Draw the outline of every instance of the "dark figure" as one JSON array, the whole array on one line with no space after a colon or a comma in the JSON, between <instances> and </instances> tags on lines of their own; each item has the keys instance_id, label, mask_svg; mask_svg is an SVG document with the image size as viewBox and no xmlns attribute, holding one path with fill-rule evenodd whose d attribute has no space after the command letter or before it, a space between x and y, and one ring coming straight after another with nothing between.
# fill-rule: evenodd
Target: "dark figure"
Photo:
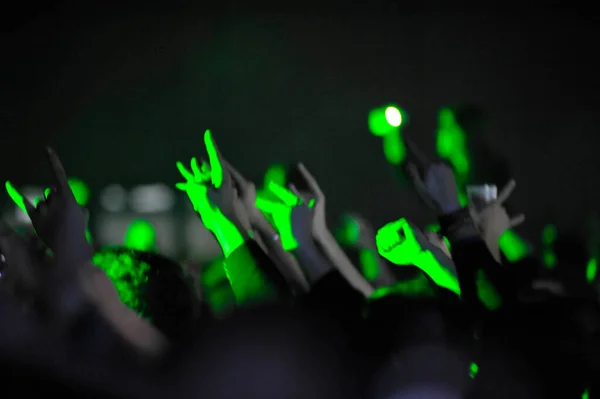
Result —
<instances>
[{"instance_id":1,"label":"dark figure","mask_svg":"<svg viewBox=\"0 0 600 399\"><path fill-rule=\"evenodd\" d=\"M179 264L159 254L148 252L142 252L121 247L109 247L97 252L94 257L94 264L103 269L115 285L122 301L131 308L147 319L171 341L175 342L189 335L194 329L200 314L200 306L199 301L195 293L192 279L183 270Z\"/></svg>"}]
</instances>

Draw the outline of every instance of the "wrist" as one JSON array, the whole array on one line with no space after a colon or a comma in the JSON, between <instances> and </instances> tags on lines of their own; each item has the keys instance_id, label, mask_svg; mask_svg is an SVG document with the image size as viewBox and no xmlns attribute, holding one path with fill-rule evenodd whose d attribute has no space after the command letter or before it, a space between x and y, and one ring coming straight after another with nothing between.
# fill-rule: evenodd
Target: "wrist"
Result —
<instances>
[{"instance_id":1,"label":"wrist","mask_svg":"<svg viewBox=\"0 0 600 399\"><path fill-rule=\"evenodd\" d=\"M445 214L439 217L441 232L447 237L450 242L456 242L474 238L480 235L471 216L470 211L467 207L461 208L453 212Z\"/></svg>"},{"instance_id":2,"label":"wrist","mask_svg":"<svg viewBox=\"0 0 600 399\"><path fill-rule=\"evenodd\" d=\"M462 208L458 200L454 202L450 202L442 204L441 204L440 208L441 210L443 215L451 214L458 211Z\"/></svg>"},{"instance_id":3,"label":"wrist","mask_svg":"<svg viewBox=\"0 0 600 399\"><path fill-rule=\"evenodd\" d=\"M226 258L238 248L244 245L246 239L236 226L223 216L220 219L210 230L213 234L218 242Z\"/></svg>"},{"instance_id":4,"label":"wrist","mask_svg":"<svg viewBox=\"0 0 600 399\"><path fill-rule=\"evenodd\" d=\"M330 262L322 255L316 247L308 248L301 247L297 249L293 252L299 264L307 279L311 285L315 283L334 269Z\"/></svg>"},{"instance_id":5,"label":"wrist","mask_svg":"<svg viewBox=\"0 0 600 399\"><path fill-rule=\"evenodd\" d=\"M235 236L236 237L228 236L222 236L215 234L215 236L223 252L225 258L228 258L235 250L244 245L245 241L241 235Z\"/></svg>"}]
</instances>

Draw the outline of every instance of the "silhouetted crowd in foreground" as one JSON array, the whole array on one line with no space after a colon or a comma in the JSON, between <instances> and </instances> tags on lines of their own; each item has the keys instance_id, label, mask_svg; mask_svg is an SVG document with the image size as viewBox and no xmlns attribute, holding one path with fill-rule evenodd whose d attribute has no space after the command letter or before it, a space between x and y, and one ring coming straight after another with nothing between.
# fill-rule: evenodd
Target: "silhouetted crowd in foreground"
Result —
<instances>
[{"instance_id":1,"label":"silhouetted crowd in foreground","mask_svg":"<svg viewBox=\"0 0 600 399\"><path fill-rule=\"evenodd\" d=\"M40 200L31 201L9 182L5 183L9 197L30 216L32 230L24 233L2 223L0 235L0 351L2 396L157 398L389 399L486 398L593 398L600 393L600 310L596 278L584 272L585 257L566 267L567 279L555 269L545 269L533 254L509 263L498 244L501 236L524 221L525 215L509 215L504 205L516 185L511 179L505 187L462 204L454 170L444 162L426 160L410 142L402 173L439 224L437 231L418 228L407 215L374 231L362 217L353 215L345 241L331 231L326 222L326 196L306 167L300 163L294 172L298 178L287 186L271 181L264 192L246 179L219 151L209 130L203 135L208 159L176 164L184 181L177 184L222 249L222 258L207 266L182 265L155 252L119 247L94 248L87 234L88 214L76 201L56 152L47 150L53 185Z\"/></svg>"}]
</instances>

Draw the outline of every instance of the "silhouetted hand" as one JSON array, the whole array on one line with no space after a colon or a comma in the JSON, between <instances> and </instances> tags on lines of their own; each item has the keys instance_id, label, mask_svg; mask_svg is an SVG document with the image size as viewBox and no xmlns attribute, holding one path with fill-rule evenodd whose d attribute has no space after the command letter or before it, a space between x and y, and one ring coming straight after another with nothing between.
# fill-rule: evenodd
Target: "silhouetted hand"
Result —
<instances>
[{"instance_id":1,"label":"silhouetted hand","mask_svg":"<svg viewBox=\"0 0 600 399\"><path fill-rule=\"evenodd\" d=\"M260 233L271 239L278 233L276 231L265 218L260 209L256 207L257 197L256 187L254 183L248 180L228 162L224 163L233 180L238 190L238 194L247 214L251 226L256 228Z\"/></svg>"},{"instance_id":2,"label":"silhouetted hand","mask_svg":"<svg viewBox=\"0 0 600 399\"><path fill-rule=\"evenodd\" d=\"M279 202L271 201L260 198L256 203L258 208L264 212L270 214L279 233L282 244L284 249L289 251L298 249L305 250L315 247L313 236L313 213L309 206L309 200L305 199L294 189L290 188L289 190L273 182L269 182L268 188L275 197L279 199Z\"/></svg>"},{"instance_id":3,"label":"silhouetted hand","mask_svg":"<svg viewBox=\"0 0 600 399\"><path fill-rule=\"evenodd\" d=\"M85 263L91 259L93 251L86 238L87 216L83 208L77 203L69 185L66 173L57 155L50 147L46 149L49 162L55 181L55 185L50 191L46 198L40 201L36 206L21 194L8 181L6 185L7 191L17 205L22 204L31 221L36 233L54 254L55 259L59 259L63 265L69 264L73 266Z\"/></svg>"},{"instance_id":4,"label":"silhouetted hand","mask_svg":"<svg viewBox=\"0 0 600 399\"><path fill-rule=\"evenodd\" d=\"M454 173L448 165L442 162L429 162L419 151L413 143L407 140L406 144L407 148L412 155L415 161L407 164L407 172L421 200L431 209L439 214L449 214L461 208L458 195L458 189Z\"/></svg>"},{"instance_id":5,"label":"silhouetted hand","mask_svg":"<svg viewBox=\"0 0 600 399\"><path fill-rule=\"evenodd\" d=\"M296 244L293 234L293 230L289 224L292 211L287 205L278 203L262 198L258 199L254 183L247 180L234 168L230 164L225 163L237 187L251 224L259 234L253 236L254 240L268 253L272 260L277 266L279 271L293 288L306 292L309 287L305 277L298 263L292 254L286 251ZM272 225L267 220L259 207L269 207L271 214L277 217L278 227L285 229L288 233L284 235L285 242ZM280 187L281 191L285 189Z\"/></svg>"},{"instance_id":6,"label":"silhouetted hand","mask_svg":"<svg viewBox=\"0 0 600 399\"><path fill-rule=\"evenodd\" d=\"M177 188L186 192L194 208L200 215L205 226L214 233L223 217L236 227L241 235L246 238L251 228L249 218L242 202L239 197L229 170L224 165L224 160L214 142L208 129L204 135L204 142L209 158L209 164L204 162L199 166L195 157L191 159L191 172L180 162L176 163L181 174L187 182L175 184Z\"/></svg>"},{"instance_id":7,"label":"silhouetted hand","mask_svg":"<svg viewBox=\"0 0 600 399\"><path fill-rule=\"evenodd\" d=\"M311 212L312 232L314 240L318 242L324 253L330 261L346 279L350 285L367 297L373 293L373 288L361 274L353 264L339 245L327 225L325 210L326 200L325 195L318 184L316 180L301 162L297 167L305 183L308 188L308 192L304 196L310 199L310 203L304 202L308 204Z\"/></svg>"},{"instance_id":8,"label":"silhouetted hand","mask_svg":"<svg viewBox=\"0 0 600 399\"><path fill-rule=\"evenodd\" d=\"M301 162L297 166L299 172L308 187L308 192L306 195L314 203L311 203L312 227L312 231L313 235L316 239L321 240L325 238L331 239L333 238L326 224L326 216L325 211L326 199L324 194L316 180L308 170ZM303 202L308 205L307 201Z\"/></svg>"},{"instance_id":9,"label":"silhouetted hand","mask_svg":"<svg viewBox=\"0 0 600 399\"><path fill-rule=\"evenodd\" d=\"M507 213L503 203L510 197L516 186L516 182L512 179L501 191L496 199L488 204L479 212L471 210L471 217L493 256L497 262L501 262L500 249L498 245L498 241L503 234L508 230L517 226L524 222L526 215L520 214L512 218Z\"/></svg>"}]
</instances>

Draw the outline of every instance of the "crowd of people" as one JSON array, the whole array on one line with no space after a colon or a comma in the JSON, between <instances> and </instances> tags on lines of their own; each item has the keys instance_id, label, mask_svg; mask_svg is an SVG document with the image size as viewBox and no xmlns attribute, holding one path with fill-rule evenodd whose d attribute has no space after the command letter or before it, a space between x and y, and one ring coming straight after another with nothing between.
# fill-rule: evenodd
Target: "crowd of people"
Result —
<instances>
[{"instance_id":1,"label":"crowd of people","mask_svg":"<svg viewBox=\"0 0 600 399\"><path fill-rule=\"evenodd\" d=\"M32 202L8 181L7 194L30 216L32 231L18 231L4 223L0 228L0 358L3 395L51 394L81 397L166 398L401 398L592 398L600 394L600 310L597 280L571 272L568 283L555 269L548 271L534 253L514 263L506 259L498 245L501 235L524 222L525 215L509 215L504 204L516 187L512 179L493 196L466 205L459 199L462 188L450 163L425 158L410 141L402 172L424 204L440 222L437 232L415 225L408 214L376 230L359 216L352 217L353 236L342 241L326 224L326 197L307 167L298 163L289 186L271 180L263 192L247 179L220 152L210 131L203 134L207 157L176 163L183 180L175 186L186 194L202 222L219 243L223 257L202 268L179 263L152 250L144 251L121 247L95 248L87 233L88 213L76 202L60 160L52 149L46 149L54 184L41 199ZM566 269L581 270L581 265L559 265Z\"/></svg>"}]
</instances>

